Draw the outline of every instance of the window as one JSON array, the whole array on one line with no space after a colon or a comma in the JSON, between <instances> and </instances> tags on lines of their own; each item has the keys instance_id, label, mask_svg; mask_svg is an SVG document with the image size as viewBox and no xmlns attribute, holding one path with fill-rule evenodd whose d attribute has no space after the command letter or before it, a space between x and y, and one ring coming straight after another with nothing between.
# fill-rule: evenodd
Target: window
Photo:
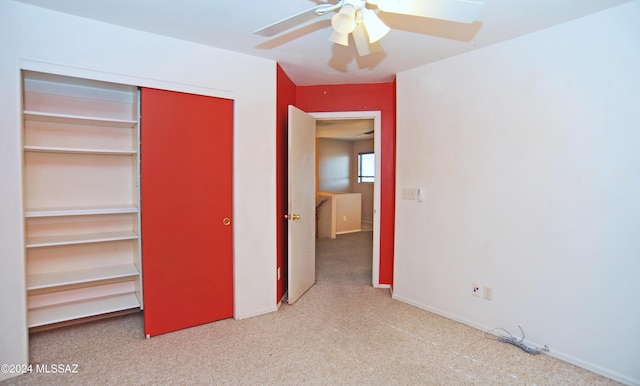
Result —
<instances>
[{"instance_id":1,"label":"window","mask_svg":"<svg viewBox=\"0 0 640 386\"><path fill-rule=\"evenodd\" d=\"M373 183L375 175L375 155L372 151L368 153L358 153L358 183Z\"/></svg>"}]
</instances>

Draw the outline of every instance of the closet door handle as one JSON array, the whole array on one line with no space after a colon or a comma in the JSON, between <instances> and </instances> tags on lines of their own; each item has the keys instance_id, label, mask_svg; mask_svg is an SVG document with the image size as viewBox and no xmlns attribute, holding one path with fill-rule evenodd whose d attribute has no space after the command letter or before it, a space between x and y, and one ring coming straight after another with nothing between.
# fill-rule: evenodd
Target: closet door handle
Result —
<instances>
[{"instance_id":1,"label":"closet door handle","mask_svg":"<svg viewBox=\"0 0 640 386\"><path fill-rule=\"evenodd\" d=\"M222 222L223 222L223 225L228 226L232 223L231 222L230 218L226 217L227 218L224 218Z\"/></svg>"}]
</instances>

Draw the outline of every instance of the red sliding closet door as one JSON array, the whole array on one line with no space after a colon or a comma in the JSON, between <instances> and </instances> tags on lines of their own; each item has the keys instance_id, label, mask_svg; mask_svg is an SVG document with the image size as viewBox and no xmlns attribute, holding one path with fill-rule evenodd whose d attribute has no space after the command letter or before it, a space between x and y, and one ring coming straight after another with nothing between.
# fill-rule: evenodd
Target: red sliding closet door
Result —
<instances>
[{"instance_id":1,"label":"red sliding closet door","mask_svg":"<svg viewBox=\"0 0 640 386\"><path fill-rule=\"evenodd\" d=\"M233 101L224 99L152 89L142 89L141 102L141 205L144 314L145 334L151 336L231 317L233 316L232 225L232 155Z\"/></svg>"}]
</instances>

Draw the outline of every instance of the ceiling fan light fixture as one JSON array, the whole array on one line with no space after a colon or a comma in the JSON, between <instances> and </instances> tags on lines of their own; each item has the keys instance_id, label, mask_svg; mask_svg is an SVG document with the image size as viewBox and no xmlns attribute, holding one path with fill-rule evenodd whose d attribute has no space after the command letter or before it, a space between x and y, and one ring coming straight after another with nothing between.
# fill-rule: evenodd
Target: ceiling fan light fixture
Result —
<instances>
[{"instance_id":1,"label":"ceiling fan light fixture","mask_svg":"<svg viewBox=\"0 0 640 386\"><path fill-rule=\"evenodd\" d=\"M383 37L390 31L390 28L385 24L380 19L374 11L369 9L364 9L361 16L366 28L370 44L380 40Z\"/></svg>"},{"instance_id":2,"label":"ceiling fan light fixture","mask_svg":"<svg viewBox=\"0 0 640 386\"><path fill-rule=\"evenodd\" d=\"M334 29L329 37L329 40L334 43L344 46L348 46L349 44L349 40L348 38L349 34L342 34L335 30Z\"/></svg>"},{"instance_id":3,"label":"ceiling fan light fixture","mask_svg":"<svg viewBox=\"0 0 640 386\"><path fill-rule=\"evenodd\" d=\"M355 20L356 8L353 4L345 3L337 14L334 15L331 20L331 23L335 31L342 34L348 34L352 32L355 28L356 24Z\"/></svg>"}]
</instances>

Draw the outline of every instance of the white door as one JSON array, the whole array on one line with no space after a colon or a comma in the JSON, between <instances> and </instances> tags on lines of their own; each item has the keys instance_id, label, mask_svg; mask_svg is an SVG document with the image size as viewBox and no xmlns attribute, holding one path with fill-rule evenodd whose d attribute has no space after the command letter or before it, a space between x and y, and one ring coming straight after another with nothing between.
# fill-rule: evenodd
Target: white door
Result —
<instances>
[{"instance_id":1,"label":"white door","mask_svg":"<svg viewBox=\"0 0 640 386\"><path fill-rule=\"evenodd\" d=\"M316 123L314 118L293 106L289 106L288 115L288 215L288 303L292 304L302 296L315 282L315 215L316 177L315 162L316 144L315 131Z\"/></svg>"}]
</instances>

